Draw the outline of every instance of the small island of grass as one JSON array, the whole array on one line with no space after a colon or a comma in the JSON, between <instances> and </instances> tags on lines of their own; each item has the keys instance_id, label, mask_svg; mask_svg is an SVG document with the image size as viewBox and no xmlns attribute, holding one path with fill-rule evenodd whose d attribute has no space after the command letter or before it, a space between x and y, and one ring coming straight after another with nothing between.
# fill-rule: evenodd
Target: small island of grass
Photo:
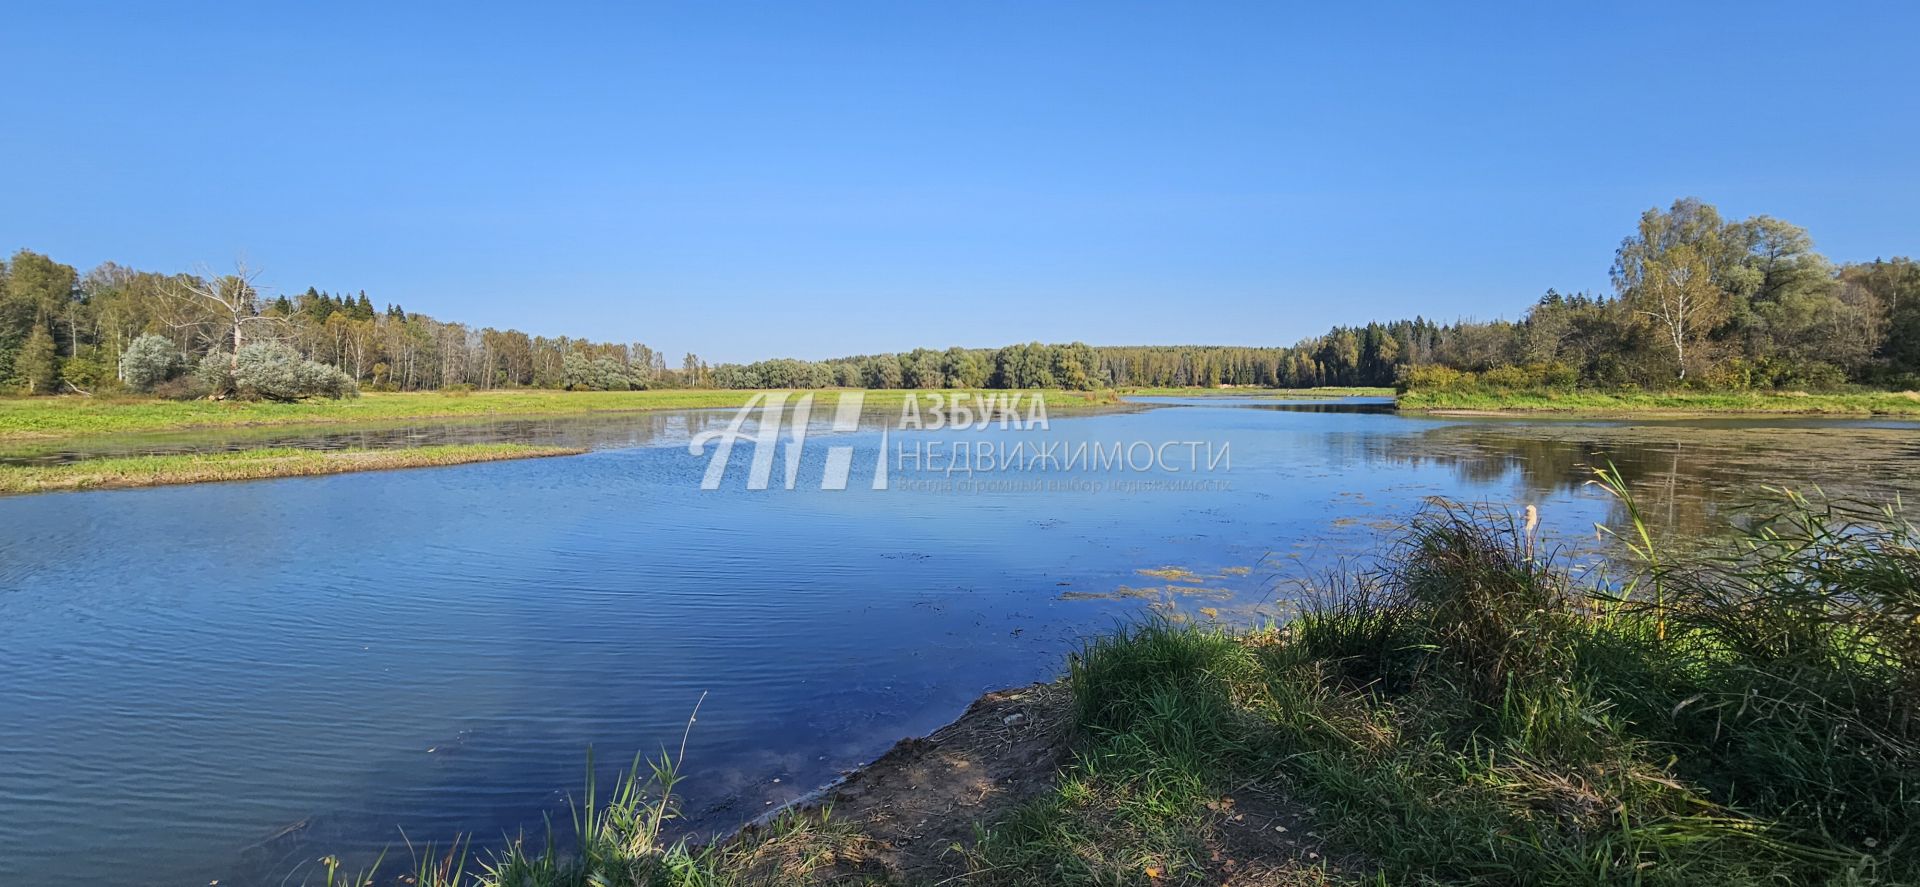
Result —
<instances>
[{"instance_id":1,"label":"small island of grass","mask_svg":"<svg viewBox=\"0 0 1920 887\"><path fill-rule=\"evenodd\" d=\"M585 451L577 448L512 444L466 444L397 449L356 449L321 451L287 448L270 448L215 453L118 457L48 465L0 465L0 494L36 493L53 491L157 486L217 481L246 480L436 466L578 454Z\"/></svg>"}]
</instances>

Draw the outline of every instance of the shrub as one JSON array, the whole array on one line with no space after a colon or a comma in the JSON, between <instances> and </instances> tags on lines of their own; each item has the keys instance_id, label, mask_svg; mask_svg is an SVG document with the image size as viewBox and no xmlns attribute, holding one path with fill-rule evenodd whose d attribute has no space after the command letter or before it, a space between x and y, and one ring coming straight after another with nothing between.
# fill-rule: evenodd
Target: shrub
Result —
<instances>
[{"instance_id":1,"label":"shrub","mask_svg":"<svg viewBox=\"0 0 1920 887\"><path fill-rule=\"evenodd\" d=\"M304 359L291 347L279 342L258 342L241 347L233 362L233 381L235 389L243 396L280 401L290 401L319 396L338 398L358 394L357 384L337 368Z\"/></svg>"},{"instance_id":2,"label":"shrub","mask_svg":"<svg viewBox=\"0 0 1920 887\"><path fill-rule=\"evenodd\" d=\"M1774 372L1773 381L1774 387L1787 387L1818 391L1834 391L1846 385L1846 374L1841 368L1830 363L1815 361L1785 363Z\"/></svg>"},{"instance_id":3,"label":"shrub","mask_svg":"<svg viewBox=\"0 0 1920 887\"><path fill-rule=\"evenodd\" d=\"M107 365L102 359L98 346L81 346L76 354L60 363L60 379L73 389L84 391L96 390L112 382L113 377Z\"/></svg>"},{"instance_id":4,"label":"shrub","mask_svg":"<svg viewBox=\"0 0 1920 887\"><path fill-rule=\"evenodd\" d=\"M1477 374L1437 365L1403 368L1396 384L1400 392L1461 392L1502 393L1542 389L1571 390L1577 386L1578 372L1572 367L1558 363L1498 366Z\"/></svg>"},{"instance_id":5,"label":"shrub","mask_svg":"<svg viewBox=\"0 0 1920 887\"><path fill-rule=\"evenodd\" d=\"M571 352L566 355L563 362L563 386L569 390L620 391L643 388L644 384L635 379L624 364L609 357L591 358L579 352Z\"/></svg>"},{"instance_id":6,"label":"shrub","mask_svg":"<svg viewBox=\"0 0 1920 887\"><path fill-rule=\"evenodd\" d=\"M1709 369L1704 380L1711 389L1718 390L1746 390L1754 387L1759 370L1754 362L1744 357L1736 356L1723 361Z\"/></svg>"},{"instance_id":7,"label":"shrub","mask_svg":"<svg viewBox=\"0 0 1920 887\"><path fill-rule=\"evenodd\" d=\"M1407 366L1402 368L1397 384L1398 389L1403 393L1410 391L1452 391L1461 389L1472 382L1473 375L1445 366L1435 365Z\"/></svg>"},{"instance_id":8,"label":"shrub","mask_svg":"<svg viewBox=\"0 0 1920 887\"><path fill-rule=\"evenodd\" d=\"M136 391L146 392L163 382L173 378L180 372L182 361L178 351L170 340L154 334L144 334L134 340L121 357L119 376L128 387Z\"/></svg>"},{"instance_id":9,"label":"shrub","mask_svg":"<svg viewBox=\"0 0 1920 887\"><path fill-rule=\"evenodd\" d=\"M1844 387L1847 381L1845 372L1839 367L1822 361L1805 361L1770 358L1752 359L1744 357L1733 357L1717 365L1699 381L1702 387L1709 390L1794 389L1813 391L1833 391Z\"/></svg>"},{"instance_id":10,"label":"shrub","mask_svg":"<svg viewBox=\"0 0 1920 887\"><path fill-rule=\"evenodd\" d=\"M148 393L155 397L172 400L193 400L206 395L206 389L194 374L189 373L180 375L155 385Z\"/></svg>"},{"instance_id":11,"label":"shrub","mask_svg":"<svg viewBox=\"0 0 1920 887\"><path fill-rule=\"evenodd\" d=\"M194 389L197 396L224 397L235 393L236 387L232 370L232 357L230 353L216 350L205 354L196 365L193 374L195 384Z\"/></svg>"}]
</instances>

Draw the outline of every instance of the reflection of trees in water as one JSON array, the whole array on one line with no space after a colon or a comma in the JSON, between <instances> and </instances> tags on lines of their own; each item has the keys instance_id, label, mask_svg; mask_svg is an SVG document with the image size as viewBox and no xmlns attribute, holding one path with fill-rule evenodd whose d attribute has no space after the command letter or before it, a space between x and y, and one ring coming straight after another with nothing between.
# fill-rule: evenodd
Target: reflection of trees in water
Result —
<instances>
[{"instance_id":1,"label":"reflection of trees in water","mask_svg":"<svg viewBox=\"0 0 1920 887\"><path fill-rule=\"evenodd\" d=\"M1446 425L1411 434L1365 436L1367 456L1399 464L1445 466L1463 484L1482 487L1513 484L1529 502L1573 493L1594 478L1593 468L1613 465L1634 491L1644 515L1668 535L1691 538L1723 531L1741 508L1771 498L1765 488L1820 489L1833 496L1878 501L1920 490L1920 435L1909 429L1792 427L1715 428L1679 425L1524 425L1503 423ZM1618 502L1609 505L1608 523L1619 527L1627 518Z\"/></svg>"},{"instance_id":2,"label":"reflection of trees in water","mask_svg":"<svg viewBox=\"0 0 1920 887\"><path fill-rule=\"evenodd\" d=\"M1251 409L1287 412L1365 414L1386 414L1395 412L1396 408L1393 402L1387 398L1356 403L1348 401L1325 403L1271 403L1235 404L1235 406Z\"/></svg>"}]
</instances>

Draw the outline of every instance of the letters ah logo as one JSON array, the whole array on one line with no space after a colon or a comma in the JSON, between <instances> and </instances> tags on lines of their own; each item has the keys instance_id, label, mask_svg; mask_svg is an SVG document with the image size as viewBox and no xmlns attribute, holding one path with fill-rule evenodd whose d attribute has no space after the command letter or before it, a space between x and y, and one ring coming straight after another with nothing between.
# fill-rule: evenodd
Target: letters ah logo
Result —
<instances>
[{"instance_id":1,"label":"letters ah logo","mask_svg":"<svg viewBox=\"0 0 1920 887\"><path fill-rule=\"evenodd\" d=\"M789 427L784 448L784 489L795 489L799 466L809 427L814 397L811 393L799 396L789 408L789 392L756 393L738 410L725 429L706 430L692 437L688 453L703 456L709 443L716 444L701 484L703 490L719 490L732 454L735 441L745 438L754 446L747 486L748 490L765 490L769 485L783 422ZM828 446L821 484L823 490L845 490L851 473L854 449L851 445ZM857 430L865 395L863 391L843 392L837 402L831 427L834 432L851 432ZM885 455L889 437L883 428L871 489L882 490L889 488ZM751 433L744 430L757 411L758 415Z\"/></svg>"}]
</instances>

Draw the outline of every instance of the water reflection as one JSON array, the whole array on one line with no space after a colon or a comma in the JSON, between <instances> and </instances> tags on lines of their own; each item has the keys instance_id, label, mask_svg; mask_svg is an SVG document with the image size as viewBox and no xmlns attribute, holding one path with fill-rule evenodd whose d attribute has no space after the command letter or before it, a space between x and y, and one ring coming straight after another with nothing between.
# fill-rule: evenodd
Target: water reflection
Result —
<instances>
[{"instance_id":1,"label":"water reflection","mask_svg":"<svg viewBox=\"0 0 1920 887\"><path fill-rule=\"evenodd\" d=\"M1358 441L1372 459L1411 466L1445 466L1461 483L1477 487L1511 483L1528 499L1539 500L1568 495L1594 480L1596 468L1611 467L1631 486L1645 515L1672 538L1703 537L1721 534L1742 510L1770 496L1766 488L1785 488L1884 503L1920 486L1920 426L1885 423L1822 423L1805 421L1666 423L1547 421L1523 423L1509 421L1436 424L1414 435L1365 435ZM1616 526L1627 519L1617 502L1606 520Z\"/></svg>"},{"instance_id":2,"label":"water reflection","mask_svg":"<svg viewBox=\"0 0 1920 887\"><path fill-rule=\"evenodd\" d=\"M1328 413L1390 414L1396 412L1392 399L1357 399L1330 401L1307 401L1292 403L1259 403L1247 404L1247 408L1288 412Z\"/></svg>"},{"instance_id":3,"label":"water reflection","mask_svg":"<svg viewBox=\"0 0 1920 887\"><path fill-rule=\"evenodd\" d=\"M1303 412L1355 413L1392 413L1395 402L1393 398L1368 396L1352 397L1289 397L1282 395L1208 395L1204 396L1131 396L1124 398L1125 402L1160 406L1213 407L1246 407Z\"/></svg>"}]
</instances>

